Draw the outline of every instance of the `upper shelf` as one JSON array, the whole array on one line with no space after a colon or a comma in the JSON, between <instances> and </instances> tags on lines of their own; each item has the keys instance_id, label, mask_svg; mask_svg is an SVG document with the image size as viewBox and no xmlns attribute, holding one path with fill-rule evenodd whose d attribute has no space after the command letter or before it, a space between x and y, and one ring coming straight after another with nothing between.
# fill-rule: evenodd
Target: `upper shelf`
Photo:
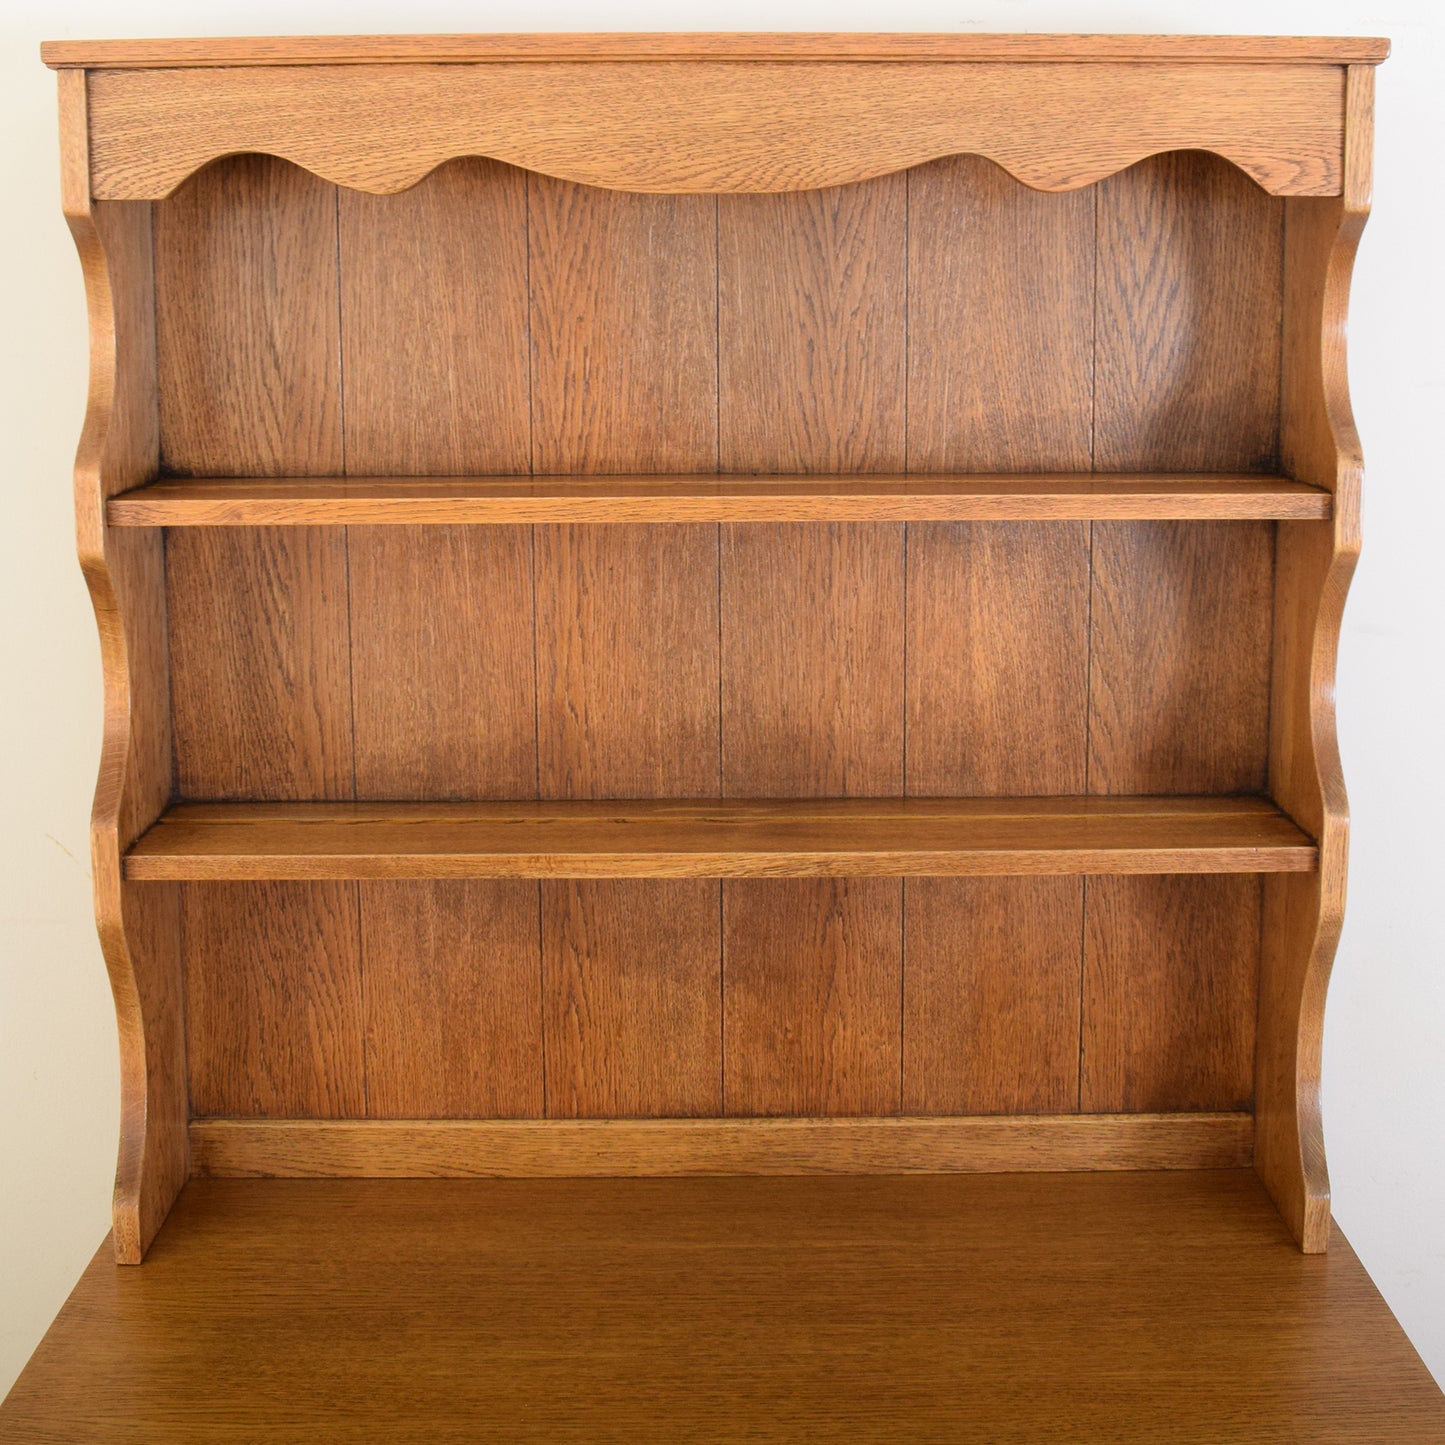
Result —
<instances>
[{"instance_id":1,"label":"upper shelf","mask_svg":"<svg viewBox=\"0 0 1445 1445\"><path fill-rule=\"evenodd\" d=\"M949 876L1302 872L1317 866L1313 841L1267 799L1256 797L1089 797L1050 798L444 803L204 803L175 805L137 841L125 858L125 877L134 880L254 880L271 879Z\"/></svg>"},{"instance_id":2,"label":"upper shelf","mask_svg":"<svg viewBox=\"0 0 1445 1445\"><path fill-rule=\"evenodd\" d=\"M107 519L115 526L256 526L367 523L702 522L1210 519L1320 519L1330 517L1331 495L1322 489L1270 475L986 476L691 476L213 479L157 482L110 499Z\"/></svg>"},{"instance_id":3,"label":"upper shelf","mask_svg":"<svg viewBox=\"0 0 1445 1445\"><path fill-rule=\"evenodd\" d=\"M108 69L342 64L669 61L706 59L744 61L1073 61L1169 61L1259 63L1377 63L1388 57L1389 41L1380 38L1342 37L950 33L602 33L587 34L405 35L245 37L45 42L41 47L42 61L54 68Z\"/></svg>"}]
</instances>

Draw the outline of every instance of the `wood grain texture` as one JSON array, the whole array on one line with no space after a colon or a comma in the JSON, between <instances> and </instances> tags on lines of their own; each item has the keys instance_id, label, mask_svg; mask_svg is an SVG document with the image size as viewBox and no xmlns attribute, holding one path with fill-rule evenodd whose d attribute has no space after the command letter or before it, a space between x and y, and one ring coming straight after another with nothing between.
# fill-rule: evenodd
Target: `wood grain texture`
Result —
<instances>
[{"instance_id":1,"label":"wood grain texture","mask_svg":"<svg viewBox=\"0 0 1445 1445\"><path fill-rule=\"evenodd\" d=\"M912 1174L1247 1169L1253 1154L1253 1121L1248 1113L1076 1114L931 1117L708 1118L493 1120L271 1120L198 1118L190 1126L198 1176L221 1178L647 1178L745 1175Z\"/></svg>"},{"instance_id":2,"label":"wood grain texture","mask_svg":"<svg viewBox=\"0 0 1445 1445\"><path fill-rule=\"evenodd\" d=\"M1155 157L1101 183L1098 190L1097 326L1094 443L1094 466L1107 471L1159 467L1184 470L1235 469L1269 472L1277 468L1280 369L1282 205L1216 156L1196 152Z\"/></svg>"},{"instance_id":3,"label":"wood grain texture","mask_svg":"<svg viewBox=\"0 0 1445 1445\"><path fill-rule=\"evenodd\" d=\"M926 524L909 528L907 559L906 651L907 659L907 793L925 796L1063 794L1084 792L1087 772L1090 552L1088 527L1081 523L1048 525L994 523Z\"/></svg>"},{"instance_id":4,"label":"wood grain texture","mask_svg":"<svg viewBox=\"0 0 1445 1445\"><path fill-rule=\"evenodd\" d=\"M832 521L907 521L1155 519L1328 519L1331 495L1321 488L1280 478L1165 474L1156 476L826 477L727 478L703 475L677 477L498 480L494 478L217 480L160 481L119 495L107 502L107 519L112 527L293 525L361 523L399 525L624 522L638 523Z\"/></svg>"},{"instance_id":5,"label":"wood grain texture","mask_svg":"<svg viewBox=\"0 0 1445 1445\"><path fill-rule=\"evenodd\" d=\"M258 799L339 799L353 796L353 774L345 535L336 529L180 530L167 538L166 564L177 785L182 797Z\"/></svg>"},{"instance_id":6,"label":"wood grain texture","mask_svg":"<svg viewBox=\"0 0 1445 1445\"><path fill-rule=\"evenodd\" d=\"M1253 878L1096 878L1087 881L1080 1107L1087 1112L1248 1109L1252 1106L1260 935L1260 881Z\"/></svg>"},{"instance_id":7,"label":"wood grain texture","mask_svg":"<svg viewBox=\"0 0 1445 1445\"><path fill-rule=\"evenodd\" d=\"M862 185L781 195L744 195L719 198L717 298L719 468L729 472L858 472L902 470L906 460L906 371L908 193L906 176L900 173Z\"/></svg>"},{"instance_id":8,"label":"wood grain texture","mask_svg":"<svg viewBox=\"0 0 1445 1445\"><path fill-rule=\"evenodd\" d=\"M819 524L806 526L724 526L721 542L723 793L727 797L895 796L903 792L903 538L900 526Z\"/></svg>"},{"instance_id":9,"label":"wood grain texture","mask_svg":"<svg viewBox=\"0 0 1445 1445\"><path fill-rule=\"evenodd\" d=\"M716 204L700 197L656 197L608 192L533 175L528 178L531 323L532 466L539 473L711 471L717 463Z\"/></svg>"},{"instance_id":10,"label":"wood grain texture","mask_svg":"<svg viewBox=\"0 0 1445 1445\"><path fill-rule=\"evenodd\" d=\"M343 471L339 359L336 188L269 155L243 155L210 167L155 210L156 320L162 463L168 471L185 475L241 475L334 474Z\"/></svg>"},{"instance_id":11,"label":"wood grain texture","mask_svg":"<svg viewBox=\"0 0 1445 1445\"><path fill-rule=\"evenodd\" d=\"M116 1007L120 1071L120 1135L112 1205L112 1246L117 1262L139 1262L189 1173L188 1112L176 890L140 890L122 882L122 853L166 805L173 778L162 544L159 534L113 535L104 524L106 498L154 476L158 463L152 228L148 205L91 204L88 183L88 113L84 75L73 73L59 77L62 204L83 271L90 337L87 403L73 474L77 553L95 613L105 689L101 754L90 820L90 859L97 930Z\"/></svg>"},{"instance_id":12,"label":"wood grain texture","mask_svg":"<svg viewBox=\"0 0 1445 1445\"><path fill-rule=\"evenodd\" d=\"M1274 537L1268 523L1242 523L1219 529L1182 523L1094 524L1091 616L1089 788L1095 793L1206 793L1262 790L1267 776Z\"/></svg>"},{"instance_id":13,"label":"wood grain texture","mask_svg":"<svg viewBox=\"0 0 1445 1445\"><path fill-rule=\"evenodd\" d=\"M538 660L538 782L542 798L705 797L719 793L718 608L718 538L713 527L541 527L534 532Z\"/></svg>"},{"instance_id":14,"label":"wood grain texture","mask_svg":"<svg viewBox=\"0 0 1445 1445\"><path fill-rule=\"evenodd\" d=\"M1320 1075L1325 994L1344 914L1349 818L1335 725L1335 669L1342 609L1360 546L1359 513L1362 458L1348 393L1345 342L1348 291L1355 253L1370 204L1374 74L1351 66L1347 86L1347 137L1345 193L1338 202L1290 208L1286 213L1284 350L1281 431L1281 456L1300 475L1332 489L1337 504L1331 525L1279 529L1269 767L1272 788L1321 838L1321 870L1307 887L1266 889L1256 1090L1262 1135L1255 1165L1305 1251L1323 1251L1329 1239L1329 1191L1320 1108Z\"/></svg>"},{"instance_id":15,"label":"wood grain texture","mask_svg":"<svg viewBox=\"0 0 1445 1445\"><path fill-rule=\"evenodd\" d=\"M368 474L516 473L530 470L526 178L516 169L478 158L444 165L411 191L386 200L348 190L339 194L339 261L347 471Z\"/></svg>"},{"instance_id":16,"label":"wood grain texture","mask_svg":"<svg viewBox=\"0 0 1445 1445\"><path fill-rule=\"evenodd\" d=\"M1216 150L1273 194L1330 195L1340 191L1344 74L1339 64L1057 62L1043 87L1032 63L732 62L700 59L686 64L606 61L577 66L526 63L379 67L332 65L92 72L89 83L93 110L91 187L100 199L153 199L166 195L191 173L222 152L259 151L279 155L344 186L377 193L403 191L447 159L480 154L574 183L638 192L802 191L857 182L947 155L983 154L1035 189L1064 190L1085 186L1158 152Z\"/></svg>"},{"instance_id":17,"label":"wood grain texture","mask_svg":"<svg viewBox=\"0 0 1445 1445\"><path fill-rule=\"evenodd\" d=\"M126 853L125 877L140 881L267 878L651 877L811 877L1054 874L1311 872L1315 863L1314 845L1300 829L1263 798L1072 798L1055 799L863 800L696 802L396 804L180 804L170 810Z\"/></svg>"},{"instance_id":18,"label":"wood grain texture","mask_svg":"<svg viewBox=\"0 0 1445 1445\"><path fill-rule=\"evenodd\" d=\"M717 1115L722 1111L719 884L699 880L645 884L634 881L546 883L542 885L542 938L547 1070L547 1113L551 1119Z\"/></svg>"},{"instance_id":19,"label":"wood grain texture","mask_svg":"<svg viewBox=\"0 0 1445 1445\"><path fill-rule=\"evenodd\" d=\"M0 1437L191 1445L219 1420L244 1438L389 1439L408 1444L475 1440L478 1419L501 1438L680 1440L1011 1441L1085 1439L1156 1445L1161 1432L1228 1445L1307 1440L1343 1445L1416 1445L1445 1436L1445 1401L1341 1234L1326 1259L1301 1258L1249 1170L1180 1173L685 1181L199 1181L187 1191L147 1270L117 1272L103 1257L93 1264L0 1414Z\"/></svg>"},{"instance_id":20,"label":"wood grain texture","mask_svg":"<svg viewBox=\"0 0 1445 1445\"><path fill-rule=\"evenodd\" d=\"M910 880L905 889L903 1111L915 1115L1066 1115L1079 1107L1082 882L1074 879L926 879Z\"/></svg>"},{"instance_id":21,"label":"wood grain texture","mask_svg":"<svg viewBox=\"0 0 1445 1445\"><path fill-rule=\"evenodd\" d=\"M1091 465L1094 338L1095 196L1087 192L1052 195L1022 187L998 166L978 156L959 155L908 172L908 466L919 472L1087 471Z\"/></svg>"},{"instance_id":22,"label":"wood grain texture","mask_svg":"<svg viewBox=\"0 0 1445 1445\"><path fill-rule=\"evenodd\" d=\"M192 1111L198 1115L362 1117L367 1113L357 888L347 883L290 882L181 889L181 914L186 990L186 1025Z\"/></svg>"},{"instance_id":23,"label":"wood grain texture","mask_svg":"<svg viewBox=\"0 0 1445 1445\"><path fill-rule=\"evenodd\" d=\"M827 882L775 880L726 883L723 890L724 1108L729 1115L885 1115L899 1113L901 1064L902 887L884 879L841 879Z\"/></svg>"},{"instance_id":24,"label":"wood grain texture","mask_svg":"<svg viewBox=\"0 0 1445 1445\"><path fill-rule=\"evenodd\" d=\"M611 32L590 33L250 37L52 41L41 44L41 58L47 66L98 69L312 64L477 63L515 60L589 62L624 59L666 61L724 58L739 60L826 60L859 59L903 62L923 60L1094 60L1301 63L1376 63L1388 57L1389 41L1381 38L1268 36L843 32L829 33Z\"/></svg>"},{"instance_id":25,"label":"wood grain texture","mask_svg":"<svg viewBox=\"0 0 1445 1445\"><path fill-rule=\"evenodd\" d=\"M524 881L492 882L394 882L365 884L359 891L368 1116L374 1119L542 1117L543 1109L542 999L538 951L539 905L536 887Z\"/></svg>"},{"instance_id":26,"label":"wood grain texture","mask_svg":"<svg viewBox=\"0 0 1445 1445\"><path fill-rule=\"evenodd\" d=\"M348 531L351 684L357 797L378 799L511 798L535 796L537 775L532 543L524 528L426 527L356 527Z\"/></svg>"}]
</instances>

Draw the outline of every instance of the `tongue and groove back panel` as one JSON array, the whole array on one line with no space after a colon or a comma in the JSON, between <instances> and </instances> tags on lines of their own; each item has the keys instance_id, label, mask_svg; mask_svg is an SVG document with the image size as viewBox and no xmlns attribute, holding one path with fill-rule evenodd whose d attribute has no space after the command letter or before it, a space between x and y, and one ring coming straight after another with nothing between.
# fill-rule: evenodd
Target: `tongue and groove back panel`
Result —
<instances>
[{"instance_id":1,"label":"tongue and groove back panel","mask_svg":"<svg viewBox=\"0 0 1445 1445\"><path fill-rule=\"evenodd\" d=\"M837 190L746 196L639 195L580 187L485 160L456 160L394 197L350 192L265 156L219 161L154 207L161 457L170 474L227 476L535 473L1272 470L1277 452L1283 205L1216 156L1160 155L1082 191L1032 192L985 160L960 156ZM177 528L165 542L178 793L196 799L668 798L1240 792L1265 787L1274 545L1271 522ZM194 884L181 887L191 1105L195 1115L362 1118L962 1114L1246 1109L1251 1107L1261 892L1256 876L1197 877Z\"/></svg>"}]
</instances>

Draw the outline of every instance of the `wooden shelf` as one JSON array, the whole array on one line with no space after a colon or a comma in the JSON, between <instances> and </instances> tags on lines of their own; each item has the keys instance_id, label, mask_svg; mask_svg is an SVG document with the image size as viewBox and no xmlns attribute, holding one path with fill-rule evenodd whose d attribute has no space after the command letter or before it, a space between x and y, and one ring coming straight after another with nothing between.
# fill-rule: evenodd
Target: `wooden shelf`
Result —
<instances>
[{"instance_id":1,"label":"wooden shelf","mask_svg":"<svg viewBox=\"0 0 1445 1445\"><path fill-rule=\"evenodd\" d=\"M1338 1230L1326 1256L1302 1256L1251 1170L1106 1174L662 1180L196 1180L182 1192L143 1269L119 1270L101 1250L0 1411L0 1438L165 1444L211 1439L564 1440L1065 1440L1259 1442L1303 1439L1375 1445L1445 1439L1445 1401Z\"/></svg>"},{"instance_id":2,"label":"wooden shelf","mask_svg":"<svg viewBox=\"0 0 1445 1445\"><path fill-rule=\"evenodd\" d=\"M1307 872L1315 867L1316 850L1309 837L1267 800L1259 798L1072 798L1030 799L495 803L198 803L175 805L137 841L125 857L125 877L134 880L199 880L535 877L774 877Z\"/></svg>"},{"instance_id":3,"label":"wooden shelf","mask_svg":"<svg viewBox=\"0 0 1445 1445\"><path fill-rule=\"evenodd\" d=\"M855 520L890 521L1156 519L1321 519L1330 517L1331 495L1326 490L1280 477L1254 474L1040 475L720 476L678 476L406 478L322 478L162 480L109 500L107 518L115 526L275 526L279 525L576 522L677 522Z\"/></svg>"}]
</instances>

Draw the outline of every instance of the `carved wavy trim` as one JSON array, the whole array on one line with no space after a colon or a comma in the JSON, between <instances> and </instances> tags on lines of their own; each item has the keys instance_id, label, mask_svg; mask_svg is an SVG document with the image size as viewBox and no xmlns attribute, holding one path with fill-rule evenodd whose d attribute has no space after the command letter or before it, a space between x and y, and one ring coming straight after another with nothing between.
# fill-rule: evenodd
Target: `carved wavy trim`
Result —
<instances>
[{"instance_id":1,"label":"carved wavy trim","mask_svg":"<svg viewBox=\"0 0 1445 1445\"><path fill-rule=\"evenodd\" d=\"M61 77L63 204L84 274L90 335L89 395L74 470L78 554L97 620L104 679L104 727L91 824L91 851L97 928L117 1010L121 1074L121 1133L113 1203L113 1239L118 1260L138 1263L188 1170L182 1029L175 972L175 896L168 890L143 894L122 883L120 855L162 806L170 786L168 719L161 710L165 676L162 573L159 538L140 540L107 533L103 514L108 496L146 479L153 471L157 448L149 206L92 204L86 190L84 78Z\"/></svg>"},{"instance_id":2,"label":"carved wavy trim","mask_svg":"<svg viewBox=\"0 0 1445 1445\"><path fill-rule=\"evenodd\" d=\"M407 189L447 160L480 155L574 182L644 192L706 193L791 191L857 182L960 152L986 157L1032 188L1051 191L1082 188L1156 153L1200 148L1222 155L1274 195L1338 195L1342 176L1343 67L1334 65L1055 64L973 64L732 64L702 61L673 64L329 66L92 73L91 187L97 199L160 199L215 158L242 152L274 154L344 187L381 195Z\"/></svg>"},{"instance_id":3,"label":"carved wavy trim","mask_svg":"<svg viewBox=\"0 0 1445 1445\"><path fill-rule=\"evenodd\" d=\"M1342 926L1346 886L1349 816L1336 727L1335 684L1341 618L1360 546L1359 514L1362 456L1347 385L1346 320L1353 263L1370 204L1372 70L1350 67L1343 194L1336 200L1295 202L1287 218L1286 306L1296 314L1296 336L1288 336L1281 451L1288 474L1333 491L1333 523L1280 533L1276 639L1277 679L1271 747L1272 789L1277 799L1319 842L1319 871L1315 878L1271 887L1262 981L1259 1117L1256 1165L1307 1252L1324 1251L1330 1233L1330 1193L1319 1098L1325 997Z\"/></svg>"}]
</instances>

